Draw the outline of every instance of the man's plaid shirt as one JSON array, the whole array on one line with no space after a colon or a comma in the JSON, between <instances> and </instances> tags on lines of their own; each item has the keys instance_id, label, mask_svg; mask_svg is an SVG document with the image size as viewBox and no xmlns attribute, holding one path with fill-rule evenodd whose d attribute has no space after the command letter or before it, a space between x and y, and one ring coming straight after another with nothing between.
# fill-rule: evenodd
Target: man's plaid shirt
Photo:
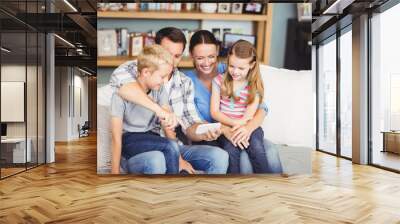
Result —
<instances>
[{"instance_id":1,"label":"man's plaid shirt","mask_svg":"<svg viewBox=\"0 0 400 224\"><path fill-rule=\"evenodd\" d=\"M191 79L177 69L175 69L172 76L172 83L171 88L169 94L169 104L175 114L180 119L180 123L184 131L191 126L196 123L202 122L197 112L194 102L194 87ZM117 68L112 74L110 80L110 85L115 88L120 88L123 84L131 82L136 80L137 66L137 61L135 60L133 61L128 61Z\"/></svg>"}]
</instances>

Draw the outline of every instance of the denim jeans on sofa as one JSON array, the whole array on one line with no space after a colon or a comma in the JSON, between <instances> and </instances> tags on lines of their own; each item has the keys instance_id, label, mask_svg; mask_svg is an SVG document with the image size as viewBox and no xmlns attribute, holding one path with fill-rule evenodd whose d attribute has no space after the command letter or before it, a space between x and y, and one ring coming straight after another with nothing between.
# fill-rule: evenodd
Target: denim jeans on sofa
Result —
<instances>
[{"instance_id":1,"label":"denim jeans on sofa","mask_svg":"<svg viewBox=\"0 0 400 224\"><path fill-rule=\"evenodd\" d=\"M269 170L268 173L282 173L282 167L281 162L279 157L278 146L275 144L264 138L264 145L266 152L267 162ZM240 164L241 174L251 174L253 173L253 169L250 160L246 151L242 151L241 153Z\"/></svg>"},{"instance_id":2,"label":"denim jeans on sofa","mask_svg":"<svg viewBox=\"0 0 400 224\"><path fill-rule=\"evenodd\" d=\"M152 151L150 152L142 153L135 156L131 158L127 161L125 158L121 158L121 172L124 173L128 172L129 173L155 174L165 174L166 169L165 166L165 159L162 153L157 151ZM269 173L282 173L282 169L281 162L279 157L278 146L266 139L264 139L264 144L266 152L267 160L269 169ZM247 154L245 150L241 153L240 164L241 174L253 174L253 169Z\"/></svg>"}]
</instances>

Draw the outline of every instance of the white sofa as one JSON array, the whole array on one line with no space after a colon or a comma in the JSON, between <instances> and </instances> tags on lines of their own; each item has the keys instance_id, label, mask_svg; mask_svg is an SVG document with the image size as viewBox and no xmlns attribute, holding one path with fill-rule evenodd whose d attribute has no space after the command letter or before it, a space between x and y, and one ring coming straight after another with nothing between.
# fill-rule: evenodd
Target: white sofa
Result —
<instances>
[{"instance_id":1,"label":"white sofa","mask_svg":"<svg viewBox=\"0 0 400 224\"><path fill-rule=\"evenodd\" d=\"M272 146L278 151L283 173L288 174L311 174L311 154L314 147L314 131L315 124L314 120L315 115L313 81L311 71L294 71L274 68L269 66L262 65L260 68L265 87L265 96L267 100L270 111L262 126L266 138L273 142ZM97 171L101 174L105 174L110 172L111 146L110 119L109 108L112 92L112 88L108 85L98 88L97 113L98 122L97 141Z\"/></svg>"}]
</instances>

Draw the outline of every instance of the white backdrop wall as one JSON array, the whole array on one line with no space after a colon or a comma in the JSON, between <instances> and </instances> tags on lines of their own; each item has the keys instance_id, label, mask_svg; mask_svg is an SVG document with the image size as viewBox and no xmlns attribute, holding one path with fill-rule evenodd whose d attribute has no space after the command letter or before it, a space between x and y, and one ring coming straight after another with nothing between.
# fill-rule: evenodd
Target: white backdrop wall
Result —
<instances>
[{"instance_id":1,"label":"white backdrop wall","mask_svg":"<svg viewBox=\"0 0 400 224\"><path fill-rule=\"evenodd\" d=\"M284 69L280 69L264 65L261 65L260 68L264 83L265 95L270 111L263 123L263 129L266 138L277 144L285 144L293 146L301 146L315 148L315 80L312 71L296 71Z\"/></svg>"}]
</instances>

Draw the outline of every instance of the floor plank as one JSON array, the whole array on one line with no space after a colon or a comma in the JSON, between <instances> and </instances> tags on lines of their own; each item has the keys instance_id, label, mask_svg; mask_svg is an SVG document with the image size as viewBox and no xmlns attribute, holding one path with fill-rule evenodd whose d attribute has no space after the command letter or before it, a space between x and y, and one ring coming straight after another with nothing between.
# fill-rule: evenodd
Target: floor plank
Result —
<instances>
[{"instance_id":1,"label":"floor plank","mask_svg":"<svg viewBox=\"0 0 400 224\"><path fill-rule=\"evenodd\" d=\"M92 136L78 141L66 143L58 143L56 147L56 163L42 166L0 181L0 223L211 223L400 223L400 175L369 166L354 165L349 161L318 152L313 153L313 175L297 175L286 177L278 175L245 176L239 177L220 176L216 177L126 176L96 175L96 138Z\"/></svg>"}]
</instances>

